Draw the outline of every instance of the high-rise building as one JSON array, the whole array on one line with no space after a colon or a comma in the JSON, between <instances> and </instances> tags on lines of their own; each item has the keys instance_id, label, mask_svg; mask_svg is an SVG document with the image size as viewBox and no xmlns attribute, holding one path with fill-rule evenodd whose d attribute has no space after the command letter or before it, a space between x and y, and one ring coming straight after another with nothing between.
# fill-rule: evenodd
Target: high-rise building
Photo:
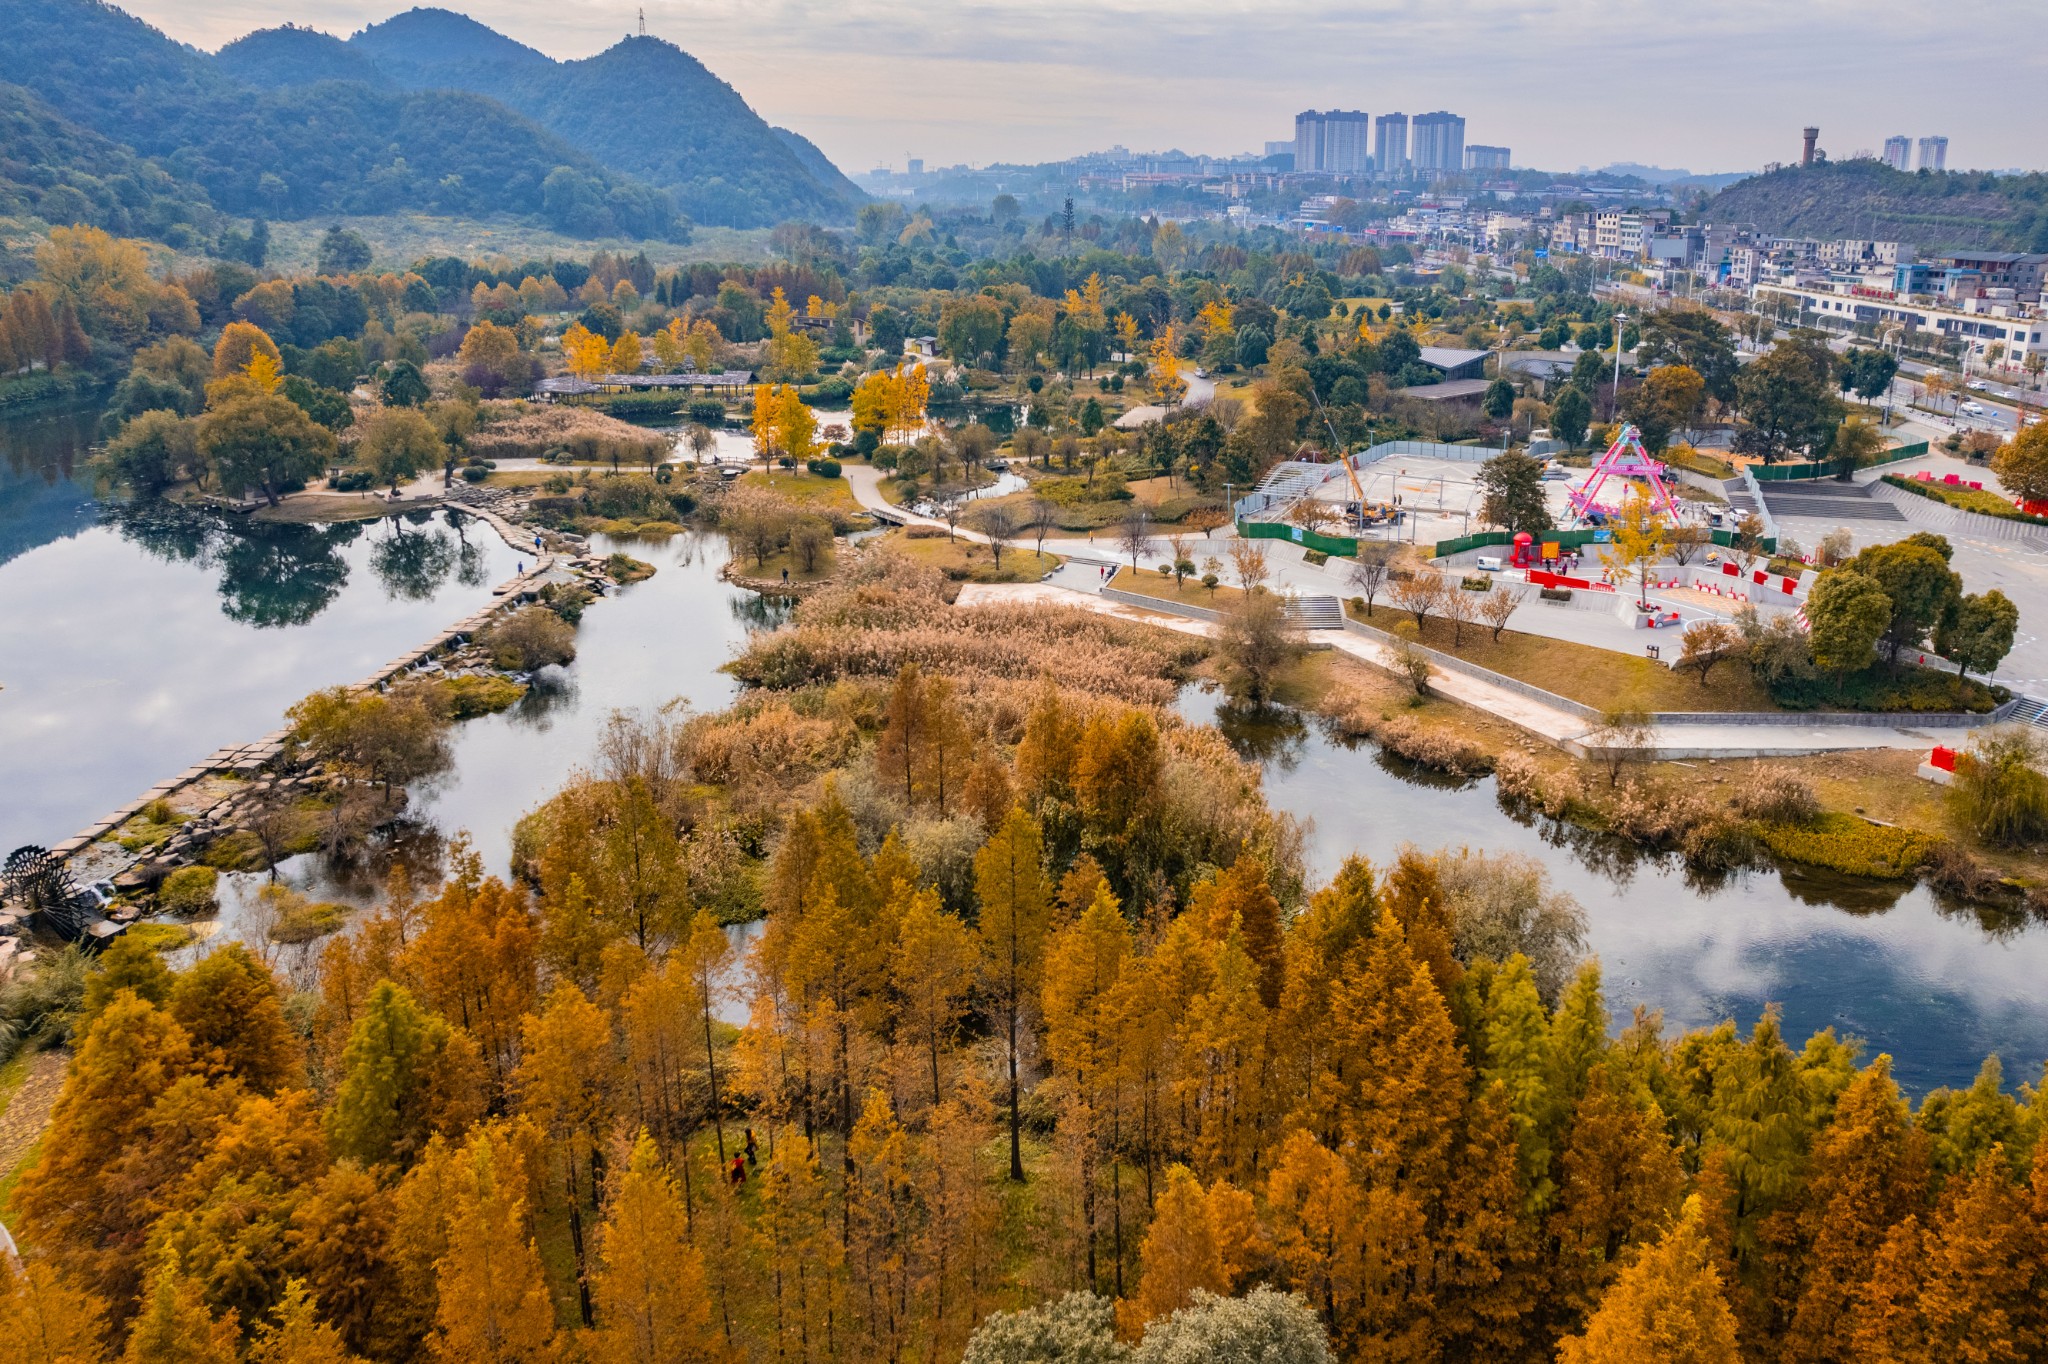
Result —
<instances>
[{"instance_id":1,"label":"high-rise building","mask_svg":"<svg viewBox=\"0 0 2048 1364\"><path fill-rule=\"evenodd\" d=\"M1948 144L1948 137L1938 135L1922 137L1918 140L1918 157L1915 169L1937 171L1945 170L1946 153Z\"/></svg>"},{"instance_id":2,"label":"high-rise building","mask_svg":"<svg viewBox=\"0 0 2048 1364\"><path fill-rule=\"evenodd\" d=\"M1296 115L1294 148L1295 170L1338 175L1360 175L1368 170L1370 151L1370 118L1365 112L1336 110L1324 111L1309 110Z\"/></svg>"},{"instance_id":3,"label":"high-rise building","mask_svg":"<svg viewBox=\"0 0 2048 1364\"><path fill-rule=\"evenodd\" d=\"M1409 168L1409 152L1408 143L1409 121L1405 113L1396 112L1379 116L1376 122L1376 137L1373 167L1382 178L1393 178L1405 174Z\"/></svg>"},{"instance_id":4,"label":"high-rise building","mask_svg":"<svg viewBox=\"0 0 2048 1364\"><path fill-rule=\"evenodd\" d=\"M1506 147L1472 144L1464 148L1464 168L1470 171L1508 170L1511 163L1510 149Z\"/></svg>"},{"instance_id":5,"label":"high-rise building","mask_svg":"<svg viewBox=\"0 0 2048 1364\"><path fill-rule=\"evenodd\" d=\"M1906 171L1911 169L1911 139L1904 135L1897 135L1886 138L1882 158L1886 165L1898 171Z\"/></svg>"},{"instance_id":6,"label":"high-rise building","mask_svg":"<svg viewBox=\"0 0 2048 1364\"><path fill-rule=\"evenodd\" d=\"M1413 120L1412 162L1414 170L1421 174L1459 173L1464 168L1464 118L1446 112L1438 111L1417 116Z\"/></svg>"}]
</instances>

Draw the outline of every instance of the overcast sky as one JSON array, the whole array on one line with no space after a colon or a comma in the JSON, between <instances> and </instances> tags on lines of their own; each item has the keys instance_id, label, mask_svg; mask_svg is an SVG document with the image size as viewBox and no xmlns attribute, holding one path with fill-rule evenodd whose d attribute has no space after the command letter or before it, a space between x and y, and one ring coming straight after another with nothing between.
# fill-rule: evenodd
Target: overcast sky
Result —
<instances>
[{"instance_id":1,"label":"overcast sky","mask_svg":"<svg viewBox=\"0 0 2048 1364\"><path fill-rule=\"evenodd\" d=\"M1710 7L1626 0L871 0L645 0L648 30L691 51L770 120L806 134L850 173L919 156L929 165L1048 160L1109 146L1230 153L1291 137L1293 114L1309 106L1417 113L1444 107L1467 118L1467 142L1510 145L1515 164L1562 170L1626 159L1705 172L1746 170L1798 156L1801 125L1817 122L1832 156L1880 147L1887 134L1947 134L1950 167L2041 167L2048 120L2048 48L2029 0L1960 0L1934 7L1902 0L1723 0ZM251 29L293 21L344 36L395 11L391 0L115 0L178 38L211 50ZM452 7L559 59L590 56L633 29L638 0L477 0Z\"/></svg>"}]
</instances>

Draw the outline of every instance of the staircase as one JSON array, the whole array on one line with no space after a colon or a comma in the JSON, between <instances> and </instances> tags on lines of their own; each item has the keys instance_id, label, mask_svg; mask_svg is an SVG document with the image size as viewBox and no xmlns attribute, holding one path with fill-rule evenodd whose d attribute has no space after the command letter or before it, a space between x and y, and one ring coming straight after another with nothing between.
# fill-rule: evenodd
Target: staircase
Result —
<instances>
[{"instance_id":1,"label":"staircase","mask_svg":"<svg viewBox=\"0 0 2048 1364\"><path fill-rule=\"evenodd\" d=\"M2011 709L2005 717L2008 723L2027 724L2048 730L2048 703L2028 695L2021 694L2014 698Z\"/></svg>"},{"instance_id":2,"label":"staircase","mask_svg":"<svg viewBox=\"0 0 2048 1364\"><path fill-rule=\"evenodd\" d=\"M1339 597L1326 595L1290 596L1283 606L1288 619L1304 629L1342 629L1344 621L1343 610Z\"/></svg>"}]
</instances>

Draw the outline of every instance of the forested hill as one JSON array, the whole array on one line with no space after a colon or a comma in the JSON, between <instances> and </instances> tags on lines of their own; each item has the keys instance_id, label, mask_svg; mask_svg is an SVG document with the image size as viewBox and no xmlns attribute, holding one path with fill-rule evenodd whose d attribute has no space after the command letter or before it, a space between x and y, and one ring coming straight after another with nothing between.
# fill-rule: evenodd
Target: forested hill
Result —
<instances>
[{"instance_id":1,"label":"forested hill","mask_svg":"<svg viewBox=\"0 0 2048 1364\"><path fill-rule=\"evenodd\" d=\"M810 143L770 127L735 90L686 52L659 38L629 38L585 61L556 62L460 14L438 9L414 9L354 35L347 46L366 55L389 77L411 88L461 88L502 100L602 163L672 192L684 211L700 222L739 226L765 225L793 217L845 221L865 196Z\"/></svg>"},{"instance_id":2,"label":"forested hill","mask_svg":"<svg viewBox=\"0 0 2048 1364\"><path fill-rule=\"evenodd\" d=\"M181 224L210 207L240 216L291 218L413 209L476 216L503 213L532 217L573 235L668 237L688 228L677 209L707 223L760 227L792 218L846 222L864 196L811 144L767 125L732 89L682 50L654 39L630 39L586 61L562 63L446 10L414 10L365 30L350 41L292 26L252 33L211 57L98 0L0 0L0 81L24 88L0 103L10 136L0 148L0 210L39 215L47 192L67 183L50 207L79 209L78 196L100 207L77 218L114 228L118 199L139 234L169 239L190 233ZM59 169L51 185L22 180L8 169L17 162ZM143 194L77 180L162 180Z\"/></svg>"},{"instance_id":3,"label":"forested hill","mask_svg":"<svg viewBox=\"0 0 2048 1364\"><path fill-rule=\"evenodd\" d=\"M0 217L33 217L60 223L84 222L119 235L147 237L180 245L209 238L219 228L219 217L200 190L123 147L62 117L29 89L0 82Z\"/></svg>"},{"instance_id":4,"label":"forested hill","mask_svg":"<svg viewBox=\"0 0 2048 1364\"><path fill-rule=\"evenodd\" d=\"M496 102L472 93L382 89L354 80L267 91L244 83L211 57L179 43L118 9L89 0L0 0L0 80L26 87L63 118L158 162L170 173L203 189L215 207L239 215L302 217L330 213L370 214L408 208L477 215L503 213L540 216L567 230L655 237L672 235L680 226L670 197L609 169Z\"/></svg>"},{"instance_id":5,"label":"forested hill","mask_svg":"<svg viewBox=\"0 0 2048 1364\"><path fill-rule=\"evenodd\" d=\"M1965 248L2048 252L2048 174L1997 177L1982 172L1903 173L1869 159L1810 167L1790 167L1741 181L1717 194L1701 211L1702 222L1749 225L1770 234L1824 239L1847 237L1908 242L1923 250Z\"/></svg>"}]
</instances>

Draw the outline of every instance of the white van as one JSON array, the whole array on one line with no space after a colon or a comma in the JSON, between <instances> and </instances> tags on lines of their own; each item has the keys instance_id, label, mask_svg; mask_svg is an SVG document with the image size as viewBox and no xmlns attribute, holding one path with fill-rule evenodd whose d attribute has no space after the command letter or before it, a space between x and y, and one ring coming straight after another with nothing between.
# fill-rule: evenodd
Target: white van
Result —
<instances>
[{"instance_id":1,"label":"white van","mask_svg":"<svg viewBox=\"0 0 2048 1364\"><path fill-rule=\"evenodd\" d=\"M1483 555L1476 558L1475 565L1479 570L1487 572L1501 572L1504 566L1503 560L1497 556L1489 556Z\"/></svg>"}]
</instances>

